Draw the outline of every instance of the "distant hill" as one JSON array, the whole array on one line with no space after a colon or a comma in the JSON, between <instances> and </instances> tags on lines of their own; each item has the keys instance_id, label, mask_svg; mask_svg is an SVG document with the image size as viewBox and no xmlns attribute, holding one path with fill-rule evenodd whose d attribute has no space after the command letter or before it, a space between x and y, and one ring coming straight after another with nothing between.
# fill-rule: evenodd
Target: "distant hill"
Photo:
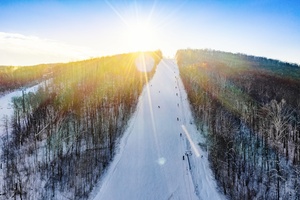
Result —
<instances>
[{"instance_id":1,"label":"distant hill","mask_svg":"<svg viewBox=\"0 0 300 200\"><path fill-rule=\"evenodd\" d=\"M0 96L5 92L20 88L25 87L36 84L42 80L48 79L53 77L53 75L57 74L63 71L64 68L72 68L72 66L85 65L89 66L93 65L98 62L102 62L102 60L108 59L112 57L121 57L127 54L118 54L120 55L115 55L96 58L89 59L80 61L65 63L58 63L42 64L30 66L0 66ZM138 55L140 52L134 52L129 55ZM160 51L155 51L160 57L162 56ZM144 53L153 55L153 52L144 52Z\"/></svg>"}]
</instances>

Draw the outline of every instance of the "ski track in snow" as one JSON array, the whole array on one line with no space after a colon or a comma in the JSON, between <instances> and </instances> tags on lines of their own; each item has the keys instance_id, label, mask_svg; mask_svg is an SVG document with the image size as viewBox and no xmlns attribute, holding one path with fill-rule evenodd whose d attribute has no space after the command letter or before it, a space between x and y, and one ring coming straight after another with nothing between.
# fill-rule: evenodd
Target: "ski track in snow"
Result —
<instances>
[{"instance_id":1,"label":"ski track in snow","mask_svg":"<svg viewBox=\"0 0 300 200\"><path fill-rule=\"evenodd\" d=\"M94 190L92 196L96 200L123 200L156 199L169 200L180 199L184 200L195 199L211 199L216 200L225 198L217 189L215 180L209 166L207 157L207 153L202 151L196 143L203 142L203 139L193 124L192 114L187 100L187 96L180 78L178 67L174 60L167 59L163 59L158 66L155 74L152 79L145 87L139 99L137 109L130 121L128 128L120 141L117 153L114 159L99 184ZM187 138L187 134L190 136L200 154L198 157ZM183 130L182 126L186 127L187 133ZM188 157L186 155L191 152Z\"/></svg>"}]
</instances>

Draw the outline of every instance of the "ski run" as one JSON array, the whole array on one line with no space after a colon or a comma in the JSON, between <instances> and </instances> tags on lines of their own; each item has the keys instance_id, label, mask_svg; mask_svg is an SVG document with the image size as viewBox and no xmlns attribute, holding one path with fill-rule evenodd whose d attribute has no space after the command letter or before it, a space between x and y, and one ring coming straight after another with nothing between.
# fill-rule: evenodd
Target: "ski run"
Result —
<instances>
[{"instance_id":1,"label":"ski run","mask_svg":"<svg viewBox=\"0 0 300 200\"><path fill-rule=\"evenodd\" d=\"M157 67L155 74L152 79L145 87L140 97L137 108L129 123L127 130L124 135L120 140L116 154L112 162L97 186L92 193L92 199L97 200L107 199L114 200L165 199L180 199L184 200L201 199L205 200L210 199L216 200L221 199L225 199L217 189L216 182L210 169L206 152L199 148L198 142L204 143L204 141L194 124L186 93L179 75L179 70L175 60L167 59L163 59Z\"/></svg>"}]
</instances>

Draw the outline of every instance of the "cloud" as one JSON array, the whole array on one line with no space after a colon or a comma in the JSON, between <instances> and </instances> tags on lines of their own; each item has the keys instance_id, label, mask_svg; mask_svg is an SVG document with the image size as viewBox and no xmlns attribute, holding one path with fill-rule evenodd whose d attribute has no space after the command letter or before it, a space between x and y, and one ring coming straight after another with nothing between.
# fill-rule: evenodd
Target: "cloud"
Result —
<instances>
[{"instance_id":1,"label":"cloud","mask_svg":"<svg viewBox=\"0 0 300 200\"><path fill-rule=\"evenodd\" d=\"M38 37L34 36L26 36L21 34L0 32L0 65L31 65L43 63L70 62L69 61L79 60L89 58L97 55L97 53L89 48L67 44L52 40L46 39L42 39Z\"/></svg>"}]
</instances>

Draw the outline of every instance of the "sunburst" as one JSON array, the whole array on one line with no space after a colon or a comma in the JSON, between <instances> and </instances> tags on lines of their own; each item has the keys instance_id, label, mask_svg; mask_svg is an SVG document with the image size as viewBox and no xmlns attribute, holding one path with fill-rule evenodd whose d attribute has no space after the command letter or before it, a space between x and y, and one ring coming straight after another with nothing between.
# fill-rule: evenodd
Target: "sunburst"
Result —
<instances>
[{"instance_id":1,"label":"sunburst","mask_svg":"<svg viewBox=\"0 0 300 200\"><path fill-rule=\"evenodd\" d=\"M126 36L128 39L128 45L130 49L130 50L137 51L141 51L154 50L158 48L159 46L159 39L157 36L157 31L154 25L146 21L137 21L139 22L128 23L127 27Z\"/></svg>"}]
</instances>

